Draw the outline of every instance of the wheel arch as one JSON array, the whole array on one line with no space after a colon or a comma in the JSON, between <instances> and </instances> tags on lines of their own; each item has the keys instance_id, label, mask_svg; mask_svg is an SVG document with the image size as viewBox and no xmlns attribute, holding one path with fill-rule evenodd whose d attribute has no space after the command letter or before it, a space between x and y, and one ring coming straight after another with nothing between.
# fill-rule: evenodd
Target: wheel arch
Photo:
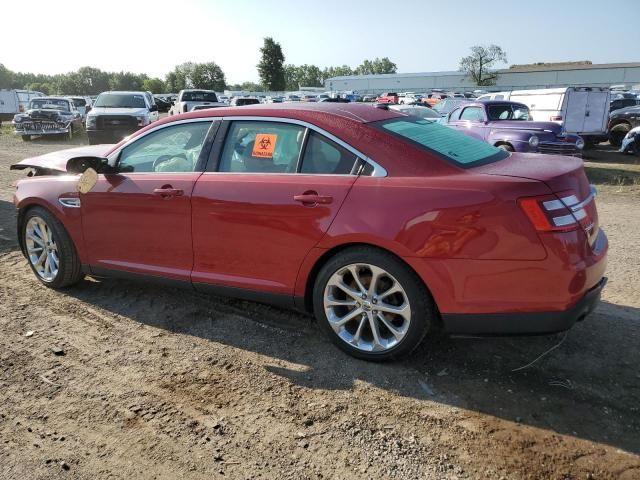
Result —
<instances>
[{"instance_id":1,"label":"wheel arch","mask_svg":"<svg viewBox=\"0 0 640 480\"><path fill-rule=\"evenodd\" d=\"M432 290L415 268L396 252L372 243L357 241L336 245L323 252L314 262L306 278L304 286L303 305L298 305L308 313L313 313L313 288L318 275L323 266L332 258L339 253L350 248L363 247L373 248L382 252L392 255L403 264L417 277L427 293L432 297L437 314L437 321L440 322L440 317L436 298Z\"/></svg>"}]
</instances>

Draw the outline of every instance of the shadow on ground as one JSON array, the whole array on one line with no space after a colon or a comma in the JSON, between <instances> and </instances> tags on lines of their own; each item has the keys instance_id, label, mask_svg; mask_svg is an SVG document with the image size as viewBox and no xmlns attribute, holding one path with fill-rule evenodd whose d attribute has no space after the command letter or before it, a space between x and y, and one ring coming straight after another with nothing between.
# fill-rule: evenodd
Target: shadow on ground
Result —
<instances>
[{"instance_id":1,"label":"shadow on ground","mask_svg":"<svg viewBox=\"0 0 640 480\"><path fill-rule=\"evenodd\" d=\"M564 335L510 338L456 339L434 335L406 360L389 364L376 364L352 359L326 340L310 318L304 315L254 303L207 296L193 292L110 279L84 283L66 292L70 296L147 325L177 333L190 335L297 364L303 368L289 369L273 366L264 367L298 385L313 389L351 389L358 380L403 396L440 402L553 431L615 446L633 452L640 452L640 418L637 399L640 394L640 354L637 348L639 309L603 302L595 313L572 329L559 347L526 369L514 371L530 362L562 340ZM136 303L123 302L122 291L129 298L136 298Z\"/></svg>"}]
</instances>

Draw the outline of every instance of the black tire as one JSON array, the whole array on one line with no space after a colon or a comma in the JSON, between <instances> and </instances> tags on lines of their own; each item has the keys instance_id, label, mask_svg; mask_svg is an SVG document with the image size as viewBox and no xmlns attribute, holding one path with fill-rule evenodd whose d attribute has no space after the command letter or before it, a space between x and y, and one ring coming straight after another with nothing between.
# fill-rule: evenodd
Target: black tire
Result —
<instances>
[{"instance_id":1,"label":"black tire","mask_svg":"<svg viewBox=\"0 0 640 480\"><path fill-rule=\"evenodd\" d=\"M514 152L514 148L509 144L503 144L505 143L497 145L497 148L499 148L508 152Z\"/></svg>"},{"instance_id":2,"label":"black tire","mask_svg":"<svg viewBox=\"0 0 640 480\"><path fill-rule=\"evenodd\" d=\"M609 133L609 142L612 146L616 147L620 147L624 138L631 128L628 124L619 124L613 127L612 127Z\"/></svg>"},{"instance_id":3,"label":"black tire","mask_svg":"<svg viewBox=\"0 0 640 480\"><path fill-rule=\"evenodd\" d=\"M26 141L31 141L31 135L22 135L21 137L23 141L28 142Z\"/></svg>"},{"instance_id":4,"label":"black tire","mask_svg":"<svg viewBox=\"0 0 640 480\"><path fill-rule=\"evenodd\" d=\"M57 252L59 261L58 272L52 280L48 281L44 279L39 275L31 261L27 259L32 270L37 278L45 285L51 288L58 289L70 286L77 283L84 278L79 257L75 248L74 244L63 225L47 210L38 206L29 209L25 214L22 222L21 233L24 242L26 234L27 225L30 219L34 217L39 217L45 222L53 234L53 238L57 246Z\"/></svg>"},{"instance_id":5,"label":"black tire","mask_svg":"<svg viewBox=\"0 0 640 480\"><path fill-rule=\"evenodd\" d=\"M367 246L359 246L346 249L338 253L324 264L318 274L313 289L313 304L315 316L321 328L336 346L354 357L371 361L386 361L400 358L409 354L419 345L436 321L437 317L437 310L430 294L418 276L405 264L394 255L378 248ZM382 268L397 280L405 291L411 309L410 322L405 335L396 345L381 352L364 351L353 346L342 339L332 328L327 317L324 306L325 289L332 276L346 266L359 263L372 265Z\"/></svg>"}]
</instances>

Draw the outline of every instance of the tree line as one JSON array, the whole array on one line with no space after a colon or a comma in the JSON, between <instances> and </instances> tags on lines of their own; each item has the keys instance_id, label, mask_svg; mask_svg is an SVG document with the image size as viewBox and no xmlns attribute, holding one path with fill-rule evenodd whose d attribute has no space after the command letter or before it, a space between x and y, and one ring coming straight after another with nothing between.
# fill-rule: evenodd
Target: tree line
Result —
<instances>
[{"instance_id":1,"label":"tree line","mask_svg":"<svg viewBox=\"0 0 640 480\"><path fill-rule=\"evenodd\" d=\"M145 90L153 93L176 92L185 88L195 88L215 90L274 91L297 90L301 87L322 87L327 79L338 76L397 73L397 65L387 57L364 60L361 64L354 68L347 65L325 67L321 68L312 64L295 65L285 63L285 57L281 45L272 38L266 37L260 50L261 58L257 66L261 83L247 82L236 84L229 84L221 67L212 61L203 63L187 62L176 66L162 79L131 72L108 72L89 66L80 68L74 72L52 75L31 73L13 72L0 63L0 89L23 89L34 90L49 94L67 95L71 94L86 95L95 95L107 90ZM463 71L478 85L489 85L495 82L496 76L492 68L496 62L506 62L506 55L500 47L492 45L488 47L471 47L472 55L462 58L459 69Z\"/></svg>"}]
</instances>

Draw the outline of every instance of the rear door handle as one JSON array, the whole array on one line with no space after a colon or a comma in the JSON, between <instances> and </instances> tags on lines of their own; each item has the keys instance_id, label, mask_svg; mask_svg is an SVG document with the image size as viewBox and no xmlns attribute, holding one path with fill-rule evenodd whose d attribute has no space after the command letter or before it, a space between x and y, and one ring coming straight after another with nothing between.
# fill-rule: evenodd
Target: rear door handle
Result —
<instances>
[{"instance_id":1,"label":"rear door handle","mask_svg":"<svg viewBox=\"0 0 640 480\"><path fill-rule=\"evenodd\" d=\"M319 195L314 192L306 192L303 194L293 196L294 201L300 202L306 206L312 206L318 204L331 204L333 201L333 197L329 196L325 196Z\"/></svg>"},{"instance_id":2,"label":"rear door handle","mask_svg":"<svg viewBox=\"0 0 640 480\"><path fill-rule=\"evenodd\" d=\"M153 190L153 194L165 198L176 196L181 196L185 193L182 189L178 189L169 187L163 187L161 188L157 188Z\"/></svg>"}]
</instances>

